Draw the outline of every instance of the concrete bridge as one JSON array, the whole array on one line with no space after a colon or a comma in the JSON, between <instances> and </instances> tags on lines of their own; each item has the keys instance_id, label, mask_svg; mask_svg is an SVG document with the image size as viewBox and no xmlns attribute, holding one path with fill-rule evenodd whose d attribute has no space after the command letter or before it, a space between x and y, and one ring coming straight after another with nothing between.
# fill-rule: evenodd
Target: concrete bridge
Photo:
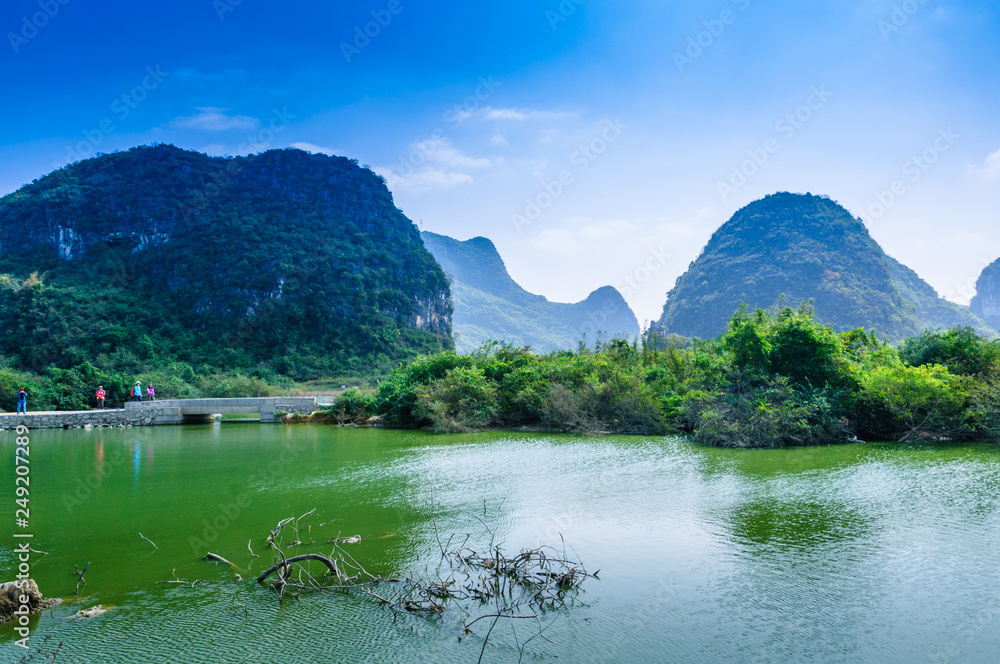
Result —
<instances>
[{"instance_id":1,"label":"concrete bridge","mask_svg":"<svg viewBox=\"0 0 1000 664\"><path fill-rule=\"evenodd\" d=\"M125 412L141 416L159 411L176 411L175 415L160 414L156 416L157 424L208 422L214 414L259 414L261 422L278 422L275 412L309 414L317 409L317 397L263 397L261 398L221 398L165 400L125 403Z\"/></svg>"},{"instance_id":2,"label":"concrete bridge","mask_svg":"<svg viewBox=\"0 0 1000 664\"><path fill-rule=\"evenodd\" d=\"M307 414L317 410L317 397L265 397L256 398L164 400L126 403L125 409L51 412L32 412L26 415L0 414L0 430L13 429L22 424L31 429L49 429L91 427L149 426L208 422L215 414L259 414L261 422L272 423L280 421L277 412Z\"/></svg>"}]
</instances>

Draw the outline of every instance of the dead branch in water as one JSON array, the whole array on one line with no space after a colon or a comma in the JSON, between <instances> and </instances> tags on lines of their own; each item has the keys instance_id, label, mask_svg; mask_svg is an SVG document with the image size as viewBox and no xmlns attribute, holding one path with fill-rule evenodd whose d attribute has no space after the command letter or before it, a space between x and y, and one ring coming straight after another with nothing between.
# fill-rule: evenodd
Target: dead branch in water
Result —
<instances>
[{"instance_id":1,"label":"dead branch in water","mask_svg":"<svg viewBox=\"0 0 1000 664\"><path fill-rule=\"evenodd\" d=\"M295 533L295 540L287 546L299 546L303 545L300 536L299 526L300 522L315 514L316 508L313 509L297 518L290 517L279 522L277 526L271 532L267 539L268 545L273 548L277 548L277 541L286 526L290 526Z\"/></svg>"},{"instance_id":2,"label":"dead branch in water","mask_svg":"<svg viewBox=\"0 0 1000 664\"><path fill-rule=\"evenodd\" d=\"M199 579L191 581L181 579L176 575L176 568L172 570L175 579L155 582L158 584L169 584L188 585L192 587L196 586L199 583L209 583L209 581L204 579Z\"/></svg>"},{"instance_id":3,"label":"dead branch in water","mask_svg":"<svg viewBox=\"0 0 1000 664\"><path fill-rule=\"evenodd\" d=\"M257 582L262 583L272 574L281 569L286 568L292 564L307 560L313 560L321 562L327 566L332 574L339 577L340 573L335 563L331 559L319 554L312 553L301 555L286 559L282 556L282 561L267 569L258 577Z\"/></svg>"},{"instance_id":4,"label":"dead branch in water","mask_svg":"<svg viewBox=\"0 0 1000 664\"><path fill-rule=\"evenodd\" d=\"M74 594L79 594L80 584L82 583L85 587L87 583L84 576L92 562L88 562L82 571L79 569L78 565L74 565L75 571L70 573L70 575L75 575L79 577L77 582L76 587Z\"/></svg>"},{"instance_id":5,"label":"dead branch in water","mask_svg":"<svg viewBox=\"0 0 1000 664\"><path fill-rule=\"evenodd\" d=\"M153 541L146 537L140 532L139 535L141 538L149 542L154 548L154 549L158 550L158 547Z\"/></svg>"},{"instance_id":6,"label":"dead branch in water","mask_svg":"<svg viewBox=\"0 0 1000 664\"><path fill-rule=\"evenodd\" d=\"M465 637L481 622L482 657L491 638L496 638L503 621L509 625L517 648L523 658L527 645L537 639L550 642L544 631L553 623L543 624L541 617L547 612L572 606L585 579L598 577L567 554L565 541L559 550L549 545L507 554L495 530L476 512L465 515L482 526L475 532L453 532L446 540L436 518L432 519L433 539L423 557L426 567L421 573L410 572L402 578L382 578L370 572L343 546L361 541L361 536L343 537L339 534L327 542L333 550L286 556L286 546L303 546L300 535L303 522L317 512L313 509L301 516L282 519L266 538L268 548L274 549L274 564L256 576L256 583L269 586L283 602L286 593L299 600L301 593L336 591L366 595L394 613L438 619L451 609L460 612ZM514 625L533 620L538 629L523 639ZM308 562L321 563L325 568L322 575L309 571ZM219 555L209 553L205 558L233 565ZM159 583L195 584L205 582L176 580ZM260 557L253 553L252 539L246 544L252 558Z\"/></svg>"},{"instance_id":7,"label":"dead branch in water","mask_svg":"<svg viewBox=\"0 0 1000 664\"><path fill-rule=\"evenodd\" d=\"M214 561L228 565L235 569L239 569L235 564L220 556L216 554L209 552L204 558L204 560Z\"/></svg>"}]
</instances>

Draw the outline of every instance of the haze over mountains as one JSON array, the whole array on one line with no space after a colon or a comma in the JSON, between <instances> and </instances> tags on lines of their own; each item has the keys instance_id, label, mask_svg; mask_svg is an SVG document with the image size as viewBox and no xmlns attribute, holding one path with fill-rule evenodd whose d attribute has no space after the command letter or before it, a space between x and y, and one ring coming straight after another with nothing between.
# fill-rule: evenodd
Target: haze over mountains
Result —
<instances>
[{"instance_id":1,"label":"haze over mountains","mask_svg":"<svg viewBox=\"0 0 1000 664\"><path fill-rule=\"evenodd\" d=\"M634 313L617 290L609 285L594 291L584 301L573 304L553 303L542 296L529 293L511 278L502 259L491 241L480 236L463 242L449 237L424 231L421 235L426 246L451 279L450 285L455 308L453 321L456 347L460 352L471 352L488 340L506 341L518 346L529 346L540 352L574 348L584 336L591 343L601 332L606 339L617 337L632 339L639 335L640 327Z\"/></svg>"},{"instance_id":2,"label":"haze over mountains","mask_svg":"<svg viewBox=\"0 0 1000 664\"><path fill-rule=\"evenodd\" d=\"M930 329L960 326L988 327L967 308L940 298L935 290L909 269L887 255L870 236L864 223L828 197L785 193L777 193L742 208L714 234L703 251L670 292L662 315L654 329L689 337L713 338L725 331L729 318L742 303L752 308L771 308L784 296L788 304L795 305L806 300L814 300L817 318L841 330L863 327L895 340Z\"/></svg>"},{"instance_id":3,"label":"haze over mountains","mask_svg":"<svg viewBox=\"0 0 1000 664\"><path fill-rule=\"evenodd\" d=\"M396 207L384 179L352 160L289 149L236 158L213 158L166 144L95 157L60 169L0 200L0 362L40 370L90 364L122 371L174 362L306 379L327 375L381 373L418 354L453 348L470 353L489 338L544 351L575 348L581 338L636 338L641 328L621 293L607 285L577 304L554 303L525 290L512 279L491 240L479 237L464 242L432 233L423 233ZM971 326L981 330L1000 327L1000 260L984 270L971 309L944 300L914 272L885 254L859 219L827 197L779 193L746 206L721 227L671 291L655 330L690 337L715 338L740 305L768 308L784 297L789 305L813 299L818 319L840 329L863 327L895 340L932 328Z\"/></svg>"}]
</instances>

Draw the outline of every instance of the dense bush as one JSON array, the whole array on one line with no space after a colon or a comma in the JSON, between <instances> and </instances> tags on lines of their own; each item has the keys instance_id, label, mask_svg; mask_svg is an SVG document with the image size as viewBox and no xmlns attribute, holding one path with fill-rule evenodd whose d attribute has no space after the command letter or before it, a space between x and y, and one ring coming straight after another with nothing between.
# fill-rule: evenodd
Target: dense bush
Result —
<instances>
[{"instance_id":1,"label":"dense bush","mask_svg":"<svg viewBox=\"0 0 1000 664\"><path fill-rule=\"evenodd\" d=\"M440 432L529 425L554 431L588 433L601 432L655 434L685 430L707 445L745 447L769 447L837 443L861 437L883 440L934 439L996 439L1000 426L997 343L968 330L930 333L896 347L861 329L839 334L815 321L810 306L764 311L737 311L723 336L707 342L650 336L638 343L619 340L542 355L533 355L529 350L491 342L469 357L446 353L422 358L397 370L380 384L370 403L372 411L393 427L430 427Z\"/></svg>"},{"instance_id":2,"label":"dense bush","mask_svg":"<svg viewBox=\"0 0 1000 664\"><path fill-rule=\"evenodd\" d=\"M786 377L780 377L772 382L755 387L742 394L697 391L690 393L685 401L686 407L685 419L689 428L699 441L709 445L727 447L779 447L818 444L847 439L847 424L837 417L831 404L824 393L810 390L794 390Z\"/></svg>"},{"instance_id":3,"label":"dense bush","mask_svg":"<svg viewBox=\"0 0 1000 664\"><path fill-rule=\"evenodd\" d=\"M918 337L907 339L900 345L900 354L903 360L913 366L936 364L946 367L952 373L961 375L983 377L995 376L1000 370L1000 340L983 338L973 329L968 327L939 332L927 332Z\"/></svg>"}]
</instances>

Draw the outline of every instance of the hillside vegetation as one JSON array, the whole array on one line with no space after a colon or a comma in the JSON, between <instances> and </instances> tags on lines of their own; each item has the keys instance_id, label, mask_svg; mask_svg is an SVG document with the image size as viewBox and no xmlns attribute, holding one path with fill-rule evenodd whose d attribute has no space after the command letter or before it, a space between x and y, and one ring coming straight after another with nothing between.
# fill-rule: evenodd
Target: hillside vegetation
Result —
<instances>
[{"instance_id":1,"label":"hillside vegetation","mask_svg":"<svg viewBox=\"0 0 1000 664\"><path fill-rule=\"evenodd\" d=\"M784 297L793 302L813 300L817 318L840 331L863 327L895 340L930 330L969 326L985 331L989 327L966 308L943 299L917 274L885 254L860 220L829 198L779 192L742 208L714 234L702 253L671 290L656 330L690 337L713 338L725 331L730 315L739 306L770 308Z\"/></svg>"},{"instance_id":2,"label":"hillside vegetation","mask_svg":"<svg viewBox=\"0 0 1000 664\"><path fill-rule=\"evenodd\" d=\"M221 373L279 384L284 381L385 372L416 355L451 348L450 296L445 275L424 247L416 228L395 206L382 178L352 161L287 149L239 158L215 158L161 144L107 155L70 165L0 199L0 366L34 380L40 392L54 395L73 382L134 380L136 374L177 377L194 390L200 376Z\"/></svg>"},{"instance_id":3,"label":"hillside vegetation","mask_svg":"<svg viewBox=\"0 0 1000 664\"><path fill-rule=\"evenodd\" d=\"M445 236L423 231L421 235L426 246L450 278L454 307L454 327L456 348L463 353L470 353L489 340L503 340L515 346L529 346L538 352L575 348L581 338L635 338L640 334L639 324L632 310L618 291L608 285L591 293L585 301L571 304L549 302L545 297L529 293L511 278L502 259L491 241L480 236L464 242Z\"/></svg>"}]
</instances>

